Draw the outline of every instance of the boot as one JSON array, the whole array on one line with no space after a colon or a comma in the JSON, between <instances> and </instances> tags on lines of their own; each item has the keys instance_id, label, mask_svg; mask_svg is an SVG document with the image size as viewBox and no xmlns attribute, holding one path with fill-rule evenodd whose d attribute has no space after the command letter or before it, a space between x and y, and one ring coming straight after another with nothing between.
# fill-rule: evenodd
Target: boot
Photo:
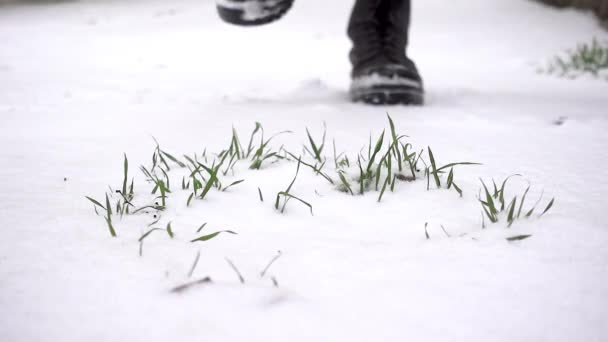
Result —
<instances>
[{"instance_id":1,"label":"boot","mask_svg":"<svg viewBox=\"0 0 608 342\"><path fill-rule=\"evenodd\" d=\"M348 35L354 45L350 53L350 60L352 64L350 96L352 100L356 102L360 101L371 104L391 104L422 105L424 101L424 93L422 80L413 61L408 58L406 54L410 14L410 0L357 0L352 12L348 28Z\"/></svg>"},{"instance_id":2,"label":"boot","mask_svg":"<svg viewBox=\"0 0 608 342\"><path fill-rule=\"evenodd\" d=\"M226 22L241 26L255 26L270 23L279 19L291 8L294 0L216 0L217 9L220 17Z\"/></svg>"}]
</instances>

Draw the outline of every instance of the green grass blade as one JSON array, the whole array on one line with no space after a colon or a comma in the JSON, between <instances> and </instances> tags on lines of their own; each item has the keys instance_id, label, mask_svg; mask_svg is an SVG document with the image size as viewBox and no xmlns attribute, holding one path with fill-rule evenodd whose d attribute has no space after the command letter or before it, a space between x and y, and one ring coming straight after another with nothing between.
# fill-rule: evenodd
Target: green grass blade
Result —
<instances>
[{"instance_id":1,"label":"green grass blade","mask_svg":"<svg viewBox=\"0 0 608 342\"><path fill-rule=\"evenodd\" d=\"M360 175L359 179L360 189L359 194L363 195L364 193L364 184L365 180L364 173L362 168L360 155L358 155L358 159L357 163L360 171Z\"/></svg>"},{"instance_id":2,"label":"green grass blade","mask_svg":"<svg viewBox=\"0 0 608 342\"><path fill-rule=\"evenodd\" d=\"M392 137L395 150L394 150L396 158L398 162L398 169L400 173L402 170L402 161L400 155L399 146L398 142L399 140L397 136L395 126L393 121L389 114L387 112L387 115L389 122Z\"/></svg>"},{"instance_id":3,"label":"green grass blade","mask_svg":"<svg viewBox=\"0 0 608 342\"><path fill-rule=\"evenodd\" d=\"M155 220L146 226L150 227L155 224L159 222L161 219L160 214L159 217Z\"/></svg>"},{"instance_id":4,"label":"green grass blade","mask_svg":"<svg viewBox=\"0 0 608 342\"><path fill-rule=\"evenodd\" d=\"M431 149L429 145L427 148L429 155L432 171L430 172L433 176L436 185L438 189L439 188L441 187L441 183L438 175L438 171L436 165L435 159Z\"/></svg>"},{"instance_id":5,"label":"green grass blade","mask_svg":"<svg viewBox=\"0 0 608 342\"><path fill-rule=\"evenodd\" d=\"M544 195L544 189L539 198L532 208L526 213L525 217L527 218L531 216L535 210L538 205L541 201Z\"/></svg>"},{"instance_id":6,"label":"green grass blade","mask_svg":"<svg viewBox=\"0 0 608 342\"><path fill-rule=\"evenodd\" d=\"M551 209L554 203L555 199L553 198L549 203L542 213L538 216L540 217L542 216Z\"/></svg>"},{"instance_id":7,"label":"green grass blade","mask_svg":"<svg viewBox=\"0 0 608 342\"><path fill-rule=\"evenodd\" d=\"M223 230L225 231L220 231L216 232L206 235L202 236L191 241L192 243L197 242L201 242L210 240L214 238L222 233L227 233L236 235L237 233L233 231L229 230Z\"/></svg>"},{"instance_id":8,"label":"green grass blade","mask_svg":"<svg viewBox=\"0 0 608 342\"><path fill-rule=\"evenodd\" d=\"M463 196L463 192L459 186L455 183L452 183L452 184L454 188L458 193L461 198Z\"/></svg>"},{"instance_id":9,"label":"green grass blade","mask_svg":"<svg viewBox=\"0 0 608 342\"><path fill-rule=\"evenodd\" d=\"M306 132L312 149L312 154L314 158L320 162L321 162L321 159L320 155L321 151L317 146L308 129L309 128L306 128Z\"/></svg>"},{"instance_id":10,"label":"green grass blade","mask_svg":"<svg viewBox=\"0 0 608 342\"><path fill-rule=\"evenodd\" d=\"M516 235L518 236L514 236L506 238L507 241L510 242L519 241L524 240L531 237L533 235Z\"/></svg>"},{"instance_id":11,"label":"green grass blade","mask_svg":"<svg viewBox=\"0 0 608 342\"><path fill-rule=\"evenodd\" d=\"M164 207L153 205L149 205L147 206L141 207L137 209L132 213L135 214L143 210L147 209L164 210Z\"/></svg>"},{"instance_id":12,"label":"green grass blade","mask_svg":"<svg viewBox=\"0 0 608 342\"><path fill-rule=\"evenodd\" d=\"M338 174L341 181L344 186L348 192L350 192L351 195L355 195L354 194L350 185L350 184L344 175L342 171L338 171Z\"/></svg>"},{"instance_id":13,"label":"green grass blade","mask_svg":"<svg viewBox=\"0 0 608 342\"><path fill-rule=\"evenodd\" d=\"M475 165L482 165L481 163L469 162L453 162L455 163L450 163L445 165L438 168L437 171L440 172L446 169L451 168L455 166Z\"/></svg>"},{"instance_id":14,"label":"green grass blade","mask_svg":"<svg viewBox=\"0 0 608 342\"><path fill-rule=\"evenodd\" d=\"M166 230L170 238L172 239L174 238L174 234L172 229L171 222L169 222L166 227Z\"/></svg>"},{"instance_id":15,"label":"green grass blade","mask_svg":"<svg viewBox=\"0 0 608 342\"><path fill-rule=\"evenodd\" d=\"M259 122L255 122L255 127L252 133L251 133L247 149L247 152L245 156L247 158L249 158L251 153L253 150L253 142L254 138L258 132L258 131L263 130L262 126Z\"/></svg>"},{"instance_id":16,"label":"green grass blade","mask_svg":"<svg viewBox=\"0 0 608 342\"><path fill-rule=\"evenodd\" d=\"M519 174L514 174L512 175L507 177L503 182L500 189L499 194L500 192L499 199L499 200L501 204L501 211L504 210L505 201L504 200L505 190L507 182L510 178L518 176L522 176Z\"/></svg>"},{"instance_id":17,"label":"green grass blade","mask_svg":"<svg viewBox=\"0 0 608 342\"><path fill-rule=\"evenodd\" d=\"M386 189L388 182L389 184L390 177L390 173L386 178L384 182L378 198L378 202L380 202Z\"/></svg>"},{"instance_id":18,"label":"green grass blade","mask_svg":"<svg viewBox=\"0 0 608 342\"><path fill-rule=\"evenodd\" d=\"M325 164L324 160L320 166L317 166L319 167L307 163L301 160L301 157L297 157L293 154L289 152L287 152L288 155L297 160L303 165L313 170L314 171L316 175L320 175L327 180L330 184L334 185L334 181L326 174L321 171L321 170Z\"/></svg>"},{"instance_id":19,"label":"green grass blade","mask_svg":"<svg viewBox=\"0 0 608 342\"><path fill-rule=\"evenodd\" d=\"M447 189L450 189L453 183L453 176L454 178L453 168L451 168L449 174L448 173L447 185Z\"/></svg>"},{"instance_id":20,"label":"green grass blade","mask_svg":"<svg viewBox=\"0 0 608 342\"><path fill-rule=\"evenodd\" d=\"M157 154L161 162L165 167L168 171L170 171L170 167L166 160L161 152L161 151L157 146ZM159 165L159 167L163 167L161 166Z\"/></svg>"},{"instance_id":21,"label":"green grass blade","mask_svg":"<svg viewBox=\"0 0 608 342\"><path fill-rule=\"evenodd\" d=\"M286 192L280 192L279 194L287 198L291 198L296 200L307 206L309 208L311 215L315 215L313 213L313 208L311 204L305 201L300 198ZM283 208L284 210L284 207Z\"/></svg>"},{"instance_id":22,"label":"green grass blade","mask_svg":"<svg viewBox=\"0 0 608 342\"><path fill-rule=\"evenodd\" d=\"M530 186L528 186L524 193L520 202L520 203L516 217L519 218L521 214L526 197L530 189Z\"/></svg>"},{"instance_id":23,"label":"green grass blade","mask_svg":"<svg viewBox=\"0 0 608 342\"><path fill-rule=\"evenodd\" d=\"M231 184L224 188L223 189L222 191L225 191L229 189L230 187L235 186L244 182L246 180L242 179L240 180L238 180L231 183Z\"/></svg>"},{"instance_id":24,"label":"green grass blade","mask_svg":"<svg viewBox=\"0 0 608 342\"><path fill-rule=\"evenodd\" d=\"M492 197L485 183L480 179L484 189L486 197L486 203L488 208L489 208L492 215L494 218L498 214L498 210L497 210Z\"/></svg>"},{"instance_id":25,"label":"green grass blade","mask_svg":"<svg viewBox=\"0 0 608 342\"><path fill-rule=\"evenodd\" d=\"M482 209L488 218L492 223L496 223L498 220L498 219L491 209L489 210L488 211L489 206L484 205L484 202L480 200L480 202L482 205Z\"/></svg>"},{"instance_id":26,"label":"green grass blade","mask_svg":"<svg viewBox=\"0 0 608 342\"><path fill-rule=\"evenodd\" d=\"M106 209L106 207L105 207L100 203L96 200L90 197L86 196L84 197L86 198L90 201L95 205L100 207L101 208L105 211Z\"/></svg>"},{"instance_id":27,"label":"green grass blade","mask_svg":"<svg viewBox=\"0 0 608 342\"><path fill-rule=\"evenodd\" d=\"M508 227L509 227L513 224L514 220L514 216L515 208L517 201L517 196L515 196L507 208L507 217Z\"/></svg>"},{"instance_id":28,"label":"green grass blade","mask_svg":"<svg viewBox=\"0 0 608 342\"><path fill-rule=\"evenodd\" d=\"M107 192L105 196L106 202L106 209L107 219L110 220L111 220L112 210L110 203L109 198L107 194Z\"/></svg>"},{"instance_id":29,"label":"green grass blade","mask_svg":"<svg viewBox=\"0 0 608 342\"><path fill-rule=\"evenodd\" d=\"M196 232L199 233L206 227L207 223L206 221L205 223L204 223L198 228Z\"/></svg>"},{"instance_id":30,"label":"green grass blade","mask_svg":"<svg viewBox=\"0 0 608 342\"><path fill-rule=\"evenodd\" d=\"M368 174L370 172L373 165L375 159L377 155L383 146L384 140L385 131L383 129L383 131L376 143L376 144L369 160L367 169L366 170Z\"/></svg>"},{"instance_id":31,"label":"green grass blade","mask_svg":"<svg viewBox=\"0 0 608 342\"><path fill-rule=\"evenodd\" d=\"M124 158L123 169L124 173L122 189L122 194L123 196L127 196L128 175L128 160L125 152L124 154Z\"/></svg>"},{"instance_id":32,"label":"green grass blade","mask_svg":"<svg viewBox=\"0 0 608 342\"><path fill-rule=\"evenodd\" d=\"M107 224L112 237L117 237L117 235L112 223L110 219L106 218L106 222Z\"/></svg>"},{"instance_id":33,"label":"green grass blade","mask_svg":"<svg viewBox=\"0 0 608 342\"><path fill-rule=\"evenodd\" d=\"M153 232L157 230L163 230L160 228L152 228L142 235L138 240L138 242L141 242Z\"/></svg>"},{"instance_id":34,"label":"green grass blade","mask_svg":"<svg viewBox=\"0 0 608 342\"><path fill-rule=\"evenodd\" d=\"M392 178L392 183L390 180L389 183L391 184L390 191L393 192L394 192L395 186L397 182L398 176L399 175L394 175Z\"/></svg>"},{"instance_id":35,"label":"green grass blade","mask_svg":"<svg viewBox=\"0 0 608 342\"><path fill-rule=\"evenodd\" d=\"M194 194L195 196L194 192L190 194L187 200L187 207L189 207L193 198L194 198Z\"/></svg>"},{"instance_id":36,"label":"green grass blade","mask_svg":"<svg viewBox=\"0 0 608 342\"><path fill-rule=\"evenodd\" d=\"M497 199L499 197L500 193L498 189L497 185L493 177L492 180L493 188L494 190L493 197Z\"/></svg>"},{"instance_id":37,"label":"green grass blade","mask_svg":"<svg viewBox=\"0 0 608 342\"><path fill-rule=\"evenodd\" d=\"M301 164L302 163L301 158L298 158L298 162L295 175L293 179L285 191L287 193L289 193L295 182L298 176Z\"/></svg>"},{"instance_id":38,"label":"green grass blade","mask_svg":"<svg viewBox=\"0 0 608 342\"><path fill-rule=\"evenodd\" d=\"M213 172L212 172L210 177L206 184L205 185L199 197L200 199L204 199L210 190L212 186L213 186L217 179L216 173L217 171Z\"/></svg>"}]
</instances>

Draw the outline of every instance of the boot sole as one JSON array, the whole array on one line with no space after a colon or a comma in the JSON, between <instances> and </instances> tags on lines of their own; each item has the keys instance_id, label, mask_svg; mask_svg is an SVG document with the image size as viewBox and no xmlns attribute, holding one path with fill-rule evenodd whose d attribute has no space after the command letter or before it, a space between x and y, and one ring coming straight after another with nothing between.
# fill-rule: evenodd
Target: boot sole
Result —
<instances>
[{"instance_id":1,"label":"boot sole","mask_svg":"<svg viewBox=\"0 0 608 342\"><path fill-rule=\"evenodd\" d=\"M229 0L218 0L217 5L217 10L219 15L222 20L233 25L244 26L257 26L267 24L276 21L285 15L293 5L293 0L273 0L266 1L270 4L265 5L264 10L259 10L255 9L248 12L248 8L247 1Z\"/></svg>"},{"instance_id":2,"label":"boot sole","mask_svg":"<svg viewBox=\"0 0 608 342\"><path fill-rule=\"evenodd\" d=\"M390 86L375 86L375 87L368 89L351 90L350 94L352 102L361 102L372 105L415 105L419 106L424 104L424 93L419 89Z\"/></svg>"}]
</instances>

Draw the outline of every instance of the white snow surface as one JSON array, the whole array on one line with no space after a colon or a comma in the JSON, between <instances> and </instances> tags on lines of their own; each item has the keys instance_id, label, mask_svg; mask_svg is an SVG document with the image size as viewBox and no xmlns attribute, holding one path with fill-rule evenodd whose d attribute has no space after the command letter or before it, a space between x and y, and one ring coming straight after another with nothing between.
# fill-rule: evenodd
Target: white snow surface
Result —
<instances>
[{"instance_id":1,"label":"white snow surface","mask_svg":"<svg viewBox=\"0 0 608 342\"><path fill-rule=\"evenodd\" d=\"M288 15L277 24L247 29L224 25L216 16L213 0L79 1L51 3L2 1L0 13L0 341L587 341L608 341L608 226L606 219L608 184L608 82L589 79L568 80L535 73L539 64L580 42L608 38L589 13L548 9L528 0L414 1L410 53L424 76L428 104L423 107L371 107L348 103L349 47L345 28L352 1L298 0ZM387 126L386 111L394 118L398 131L419 148L431 146L439 162L474 161L484 165L456 167L456 179L465 194L461 199L453 190L426 190L426 182L401 183L378 204L376 193L353 197L339 192L304 168L292 191L313 204L314 214L292 201L283 215L273 210L274 195L289 184L295 171L294 162L281 162L253 172L242 162L230 178L246 180L223 194L217 191L185 208L187 193L178 189L183 170L171 170L174 189L159 227L172 220L175 239L156 231L147 238L140 258L138 240L152 218L145 214L113 219L119 236L112 239L103 220L84 196L102 199L105 190L121 187L123 152L128 155L137 195L145 199L150 190L137 166L150 164L155 137L164 149L177 156L226 148L233 124L245 141L257 120L269 134L289 129L295 133L278 137L273 144L299 152L306 141L305 127L318 139L327 124L329 160L334 137L338 150L354 155ZM513 173L523 174L509 185L514 196L531 184L530 199L556 197L555 205L544 217L518 221L509 229L503 221L481 230L479 178L500 180ZM224 234L206 242L190 243L203 222L207 233L231 228L239 235ZM168 292L172 287L210 275L214 283L197 286L179 295ZM283 253L269 271L280 287L258 274L279 249ZM243 286L223 258L233 260L247 281ZM506 236L533 234L528 240L508 244ZM187 275L198 250L201 256L192 278ZM429 241L424 236L424 222L428 222ZM258 201L258 187L263 191L265 202ZM452 237L443 235L442 224Z\"/></svg>"}]
</instances>

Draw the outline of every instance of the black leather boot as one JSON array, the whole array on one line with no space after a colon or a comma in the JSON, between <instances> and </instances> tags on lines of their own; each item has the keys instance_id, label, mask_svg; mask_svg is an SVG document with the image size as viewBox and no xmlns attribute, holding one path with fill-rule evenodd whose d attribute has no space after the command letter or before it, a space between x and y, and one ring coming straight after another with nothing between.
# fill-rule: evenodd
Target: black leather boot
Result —
<instances>
[{"instance_id":1,"label":"black leather boot","mask_svg":"<svg viewBox=\"0 0 608 342\"><path fill-rule=\"evenodd\" d=\"M406 55L410 14L410 0L357 0L352 12L348 28L348 34L353 44L350 56L352 66L350 95L352 100L373 104L401 104L422 105L424 101L424 93L422 80L414 63Z\"/></svg>"},{"instance_id":2,"label":"black leather boot","mask_svg":"<svg viewBox=\"0 0 608 342\"><path fill-rule=\"evenodd\" d=\"M216 0L217 9L220 17L226 22L241 26L254 26L261 25L273 22L281 18L291 7L294 0Z\"/></svg>"}]
</instances>

